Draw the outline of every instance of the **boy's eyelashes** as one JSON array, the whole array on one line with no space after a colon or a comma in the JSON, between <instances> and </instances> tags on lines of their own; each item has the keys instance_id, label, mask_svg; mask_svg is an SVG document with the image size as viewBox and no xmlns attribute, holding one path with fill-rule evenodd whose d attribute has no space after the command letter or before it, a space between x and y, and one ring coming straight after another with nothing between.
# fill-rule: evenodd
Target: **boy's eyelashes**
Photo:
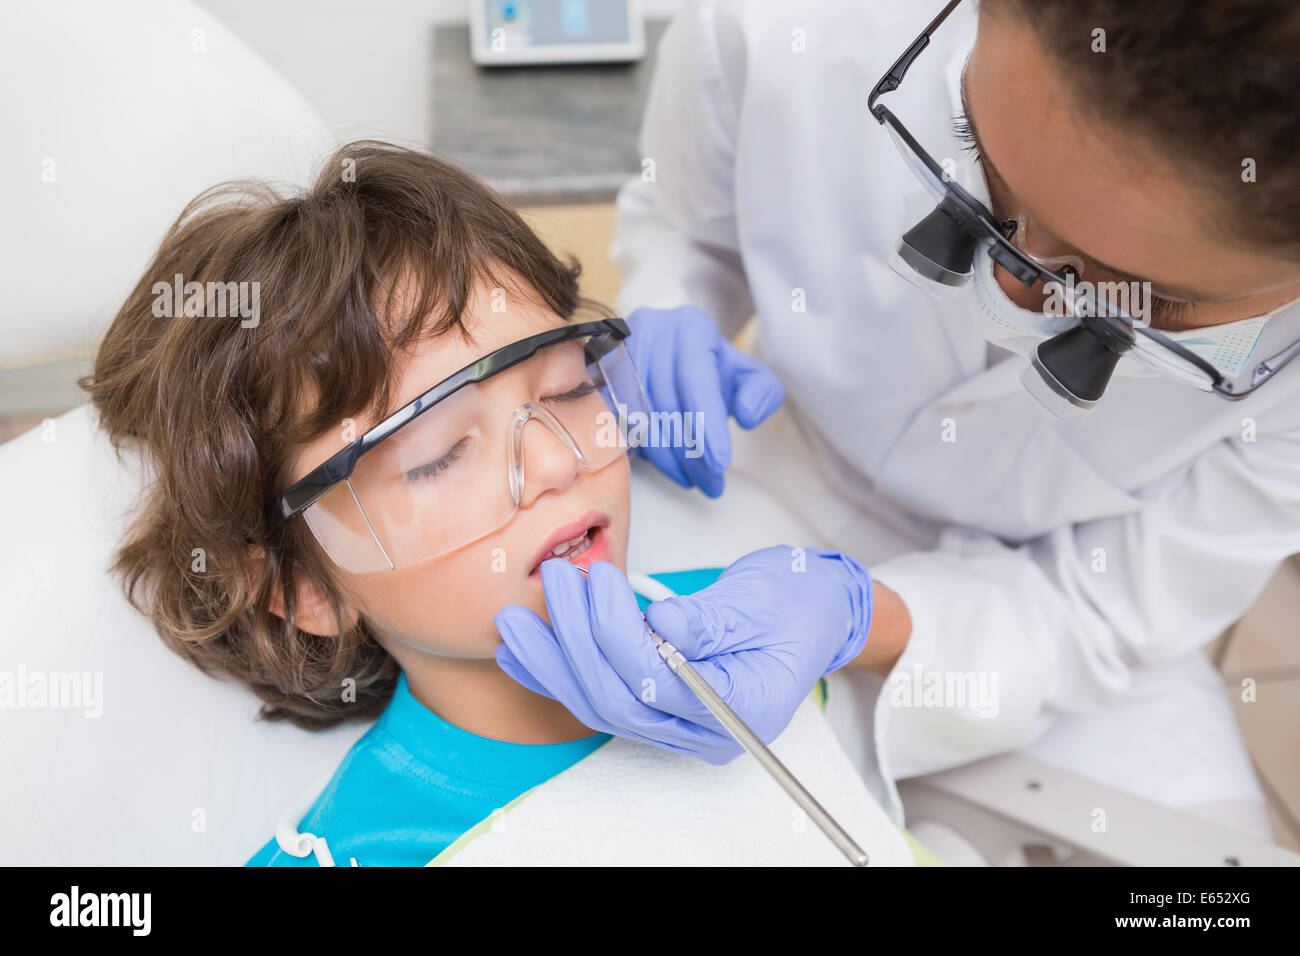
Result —
<instances>
[{"instance_id":1,"label":"boy's eyelashes","mask_svg":"<svg viewBox=\"0 0 1300 956\"><path fill-rule=\"evenodd\" d=\"M406 483L412 483L431 479L454 464L461 456L467 443L471 440L469 436L465 436L458 441L445 453L435 460L404 472L403 478Z\"/></svg>"},{"instance_id":2,"label":"boy's eyelashes","mask_svg":"<svg viewBox=\"0 0 1300 956\"><path fill-rule=\"evenodd\" d=\"M567 402L576 401L592 394L604 383L598 383L591 381L587 381L572 389L556 395L543 397L539 400L544 403L549 402Z\"/></svg>"},{"instance_id":3,"label":"boy's eyelashes","mask_svg":"<svg viewBox=\"0 0 1300 956\"><path fill-rule=\"evenodd\" d=\"M451 448L436 459L403 472L403 480L407 483L413 483L432 479L449 468L461 458L471 437L466 435L456 442ZM578 401L596 392L600 386L596 381L586 381L576 387L555 395L541 397L539 401L543 403L561 403Z\"/></svg>"}]
</instances>

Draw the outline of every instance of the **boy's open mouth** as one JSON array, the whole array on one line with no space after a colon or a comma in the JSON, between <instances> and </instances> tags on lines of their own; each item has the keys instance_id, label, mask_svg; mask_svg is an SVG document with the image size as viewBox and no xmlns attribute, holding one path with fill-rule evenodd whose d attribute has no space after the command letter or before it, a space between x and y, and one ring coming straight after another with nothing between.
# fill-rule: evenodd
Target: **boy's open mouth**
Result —
<instances>
[{"instance_id":1,"label":"boy's open mouth","mask_svg":"<svg viewBox=\"0 0 1300 956\"><path fill-rule=\"evenodd\" d=\"M578 566L587 567L595 561L608 559L610 554L607 528L610 519L603 513L593 509L577 520L566 524L556 529L536 555L529 572L529 576L540 575L540 563L554 557L564 558Z\"/></svg>"}]
</instances>

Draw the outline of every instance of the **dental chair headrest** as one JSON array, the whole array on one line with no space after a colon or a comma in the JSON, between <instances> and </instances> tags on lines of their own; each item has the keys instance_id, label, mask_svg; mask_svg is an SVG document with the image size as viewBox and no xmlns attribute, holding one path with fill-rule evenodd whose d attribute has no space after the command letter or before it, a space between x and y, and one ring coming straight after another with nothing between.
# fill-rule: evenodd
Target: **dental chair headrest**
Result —
<instances>
[{"instance_id":1,"label":"dental chair headrest","mask_svg":"<svg viewBox=\"0 0 1300 956\"><path fill-rule=\"evenodd\" d=\"M0 346L0 370L91 356L99 339L183 206L202 190L230 178L254 177L301 183L333 144L322 119L294 88L209 13L188 0L124 0L109 4L63 0L6 5L0 35L0 58L10 75L29 80L0 102L4 147L0 152L0 206L6 228L0 231L0 273L6 277Z\"/></svg>"}]
</instances>

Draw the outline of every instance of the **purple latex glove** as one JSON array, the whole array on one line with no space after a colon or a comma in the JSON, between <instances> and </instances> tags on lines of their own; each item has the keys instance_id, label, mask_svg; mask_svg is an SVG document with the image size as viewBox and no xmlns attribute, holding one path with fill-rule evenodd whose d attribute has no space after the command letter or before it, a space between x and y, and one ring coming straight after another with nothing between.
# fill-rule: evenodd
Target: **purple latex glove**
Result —
<instances>
[{"instance_id":1,"label":"purple latex glove","mask_svg":"<svg viewBox=\"0 0 1300 956\"><path fill-rule=\"evenodd\" d=\"M873 610L871 577L853 558L818 549L795 549L781 546L751 553L729 566L714 584L692 595L674 597L650 604L645 616L658 634L676 647L766 744L778 737L819 678L853 660L865 645ZM511 604L494 618L503 640L495 655L499 665L520 684L564 704L580 721L594 729L687 753L713 764L726 764L743 750L660 658L644 628L633 591L621 571L608 562L594 562L587 577L563 559L549 559L540 568L551 627L531 610Z\"/></svg>"},{"instance_id":2,"label":"purple latex glove","mask_svg":"<svg viewBox=\"0 0 1300 956\"><path fill-rule=\"evenodd\" d=\"M631 335L625 340L654 412L695 412L695 448L642 446L637 453L683 487L697 486L709 497L717 497L723 491L724 475L732 460L727 418L732 415L743 428L753 428L778 408L784 399L784 389L779 379L766 365L727 342L709 315L691 305L670 309L636 309L627 319Z\"/></svg>"}]
</instances>

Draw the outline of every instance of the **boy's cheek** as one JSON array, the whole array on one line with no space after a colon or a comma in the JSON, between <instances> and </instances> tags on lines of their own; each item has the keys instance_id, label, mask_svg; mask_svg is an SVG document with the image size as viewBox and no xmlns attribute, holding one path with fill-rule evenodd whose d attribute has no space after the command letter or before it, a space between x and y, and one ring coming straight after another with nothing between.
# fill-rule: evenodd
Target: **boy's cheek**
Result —
<instances>
[{"instance_id":1,"label":"boy's cheek","mask_svg":"<svg viewBox=\"0 0 1300 956\"><path fill-rule=\"evenodd\" d=\"M529 577L520 563L529 560L539 544L538 535L524 522L514 523L460 551L395 573L360 576L362 613L412 644L460 656L491 656L501 640L492 620L502 607L512 604L528 608L551 624L539 577ZM625 462L603 470L590 487L592 504L610 514L611 562L626 574L630 510L630 468Z\"/></svg>"},{"instance_id":2,"label":"boy's cheek","mask_svg":"<svg viewBox=\"0 0 1300 956\"><path fill-rule=\"evenodd\" d=\"M431 651L467 657L490 657L500 640L492 621L496 613L504 604L521 603L519 594L510 594L509 575L493 570L485 559L487 553L472 548L445 559L438 559L391 574L368 575L356 588L362 614L385 631Z\"/></svg>"}]
</instances>

